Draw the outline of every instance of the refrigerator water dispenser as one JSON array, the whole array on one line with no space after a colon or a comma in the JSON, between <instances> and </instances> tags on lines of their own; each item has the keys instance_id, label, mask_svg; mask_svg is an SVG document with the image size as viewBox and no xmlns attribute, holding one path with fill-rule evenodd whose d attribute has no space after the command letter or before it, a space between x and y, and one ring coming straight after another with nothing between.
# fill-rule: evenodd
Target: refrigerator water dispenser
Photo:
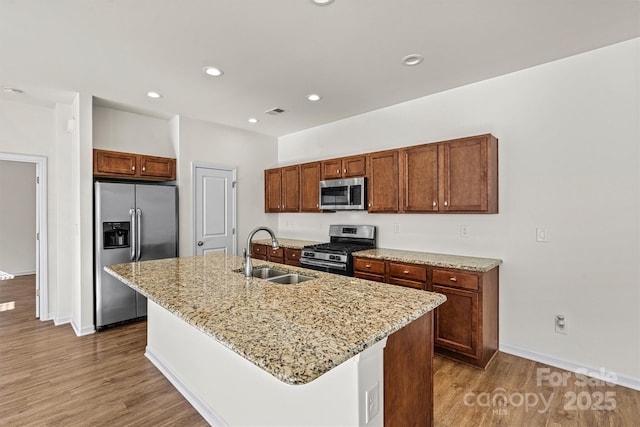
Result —
<instances>
[{"instance_id":1,"label":"refrigerator water dispenser","mask_svg":"<svg viewBox=\"0 0 640 427\"><path fill-rule=\"evenodd\" d=\"M104 249L126 248L130 246L130 222L103 222L103 237Z\"/></svg>"}]
</instances>

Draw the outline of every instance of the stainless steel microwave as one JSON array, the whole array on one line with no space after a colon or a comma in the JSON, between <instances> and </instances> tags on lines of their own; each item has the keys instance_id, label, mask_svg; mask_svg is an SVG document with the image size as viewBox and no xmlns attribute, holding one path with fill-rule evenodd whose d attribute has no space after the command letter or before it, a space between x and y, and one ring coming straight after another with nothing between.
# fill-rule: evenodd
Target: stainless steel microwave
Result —
<instances>
[{"instance_id":1,"label":"stainless steel microwave","mask_svg":"<svg viewBox=\"0 0 640 427\"><path fill-rule=\"evenodd\" d=\"M320 181L320 208L326 210L366 210L367 206L366 185L366 177L357 177L359 178L336 179Z\"/></svg>"}]
</instances>

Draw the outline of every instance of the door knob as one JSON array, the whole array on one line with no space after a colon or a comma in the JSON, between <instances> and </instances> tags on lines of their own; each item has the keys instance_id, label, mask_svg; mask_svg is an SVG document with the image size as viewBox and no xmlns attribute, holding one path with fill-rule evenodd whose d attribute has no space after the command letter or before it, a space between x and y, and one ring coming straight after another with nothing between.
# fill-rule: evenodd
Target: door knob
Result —
<instances>
[{"instance_id":1,"label":"door knob","mask_svg":"<svg viewBox=\"0 0 640 427\"><path fill-rule=\"evenodd\" d=\"M203 246L203 241L198 241L197 244L199 246Z\"/></svg>"}]
</instances>

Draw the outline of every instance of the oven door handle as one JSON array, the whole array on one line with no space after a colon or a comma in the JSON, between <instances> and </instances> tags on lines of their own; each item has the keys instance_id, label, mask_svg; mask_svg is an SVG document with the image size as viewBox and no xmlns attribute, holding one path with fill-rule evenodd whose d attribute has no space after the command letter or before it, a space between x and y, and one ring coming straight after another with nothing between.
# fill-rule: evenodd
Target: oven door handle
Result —
<instances>
[{"instance_id":1,"label":"oven door handle","mask_svg":"<svg viewBox=\"0 0 640 427\"><path fill-rule=\"evenodd\" d=\"M346 270L347 269L346 264L333 263L314 260L306 259L301 259L301 264L306 264L314 266L324 267L342 270Z\"/></svg>"}]
</instances>

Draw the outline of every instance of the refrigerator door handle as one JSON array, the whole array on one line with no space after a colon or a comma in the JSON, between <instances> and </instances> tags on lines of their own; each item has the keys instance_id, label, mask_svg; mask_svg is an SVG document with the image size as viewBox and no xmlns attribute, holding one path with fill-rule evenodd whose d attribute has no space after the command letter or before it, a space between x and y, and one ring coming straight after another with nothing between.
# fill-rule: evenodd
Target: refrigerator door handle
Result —
<instances>
[{"instance_id":1,"label":"refrigerator door handle","mask_svg":"<svg viewBox=\"0 0 640 427\"><path fill-rule=\"evenodd\" d=\"M136 253L136 228L135 209L131 208L129 212L131 219L131 223L130 248L130 259L131 261L135 261Z\"/></svg>"},{"instance_id":2,"label":"refrigerator door handle","mask_svg":"<svg viewBox=\"0 0 640 427\"><path fill-rule=\"evenodd\" d=\"M136 248L136 261L139 261L141 256L141 248L142 244L141 240L142 218L142 212L140 208L136 209L137 222Z\"/></svg>"}]
</instances>

